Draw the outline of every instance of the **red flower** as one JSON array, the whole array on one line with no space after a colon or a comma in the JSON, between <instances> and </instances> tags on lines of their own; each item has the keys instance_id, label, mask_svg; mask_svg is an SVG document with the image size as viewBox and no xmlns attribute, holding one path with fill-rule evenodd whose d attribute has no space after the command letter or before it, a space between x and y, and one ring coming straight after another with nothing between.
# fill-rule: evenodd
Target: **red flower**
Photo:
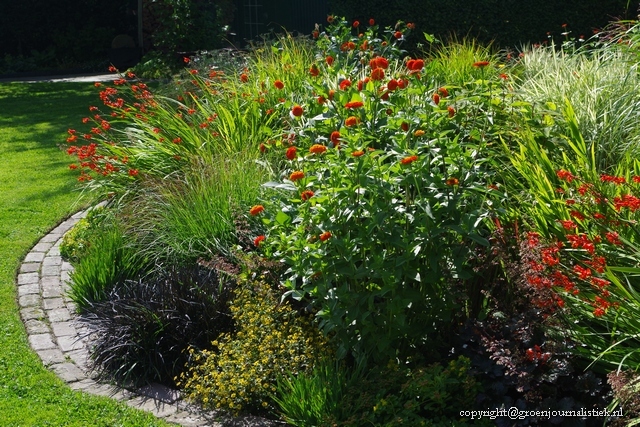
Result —
<instances>
[{"instance_id":1,"label":"red flower","mask_svg":"<svg viewBox=\"0 0 640 427\"><path fill-rule=\"evenodd\" d=\"M356 28L360 26L359 20L358 22L357 20L353 22L353 28Z\"/></svg>"},{"instance_id":2,"label":"red flower","mask_svg":"<svg viewBox=\"0 0 640 427\"><path fill-rule=\"evenodd\" d=\"M372 70L375 69L381 68L383 69L387 69L389 65L389 63L387 59L383 57L376 57L371 59L369 64Z\"/></svg>"},{"instance_id":3,"label":"red flower","mask_svg":"<svg viewBox=\"0 0 640 427\"><path fill-rule=\"evenodd\" d=\"M400 162L403 165L408 165L418 160L418 156L414 155L403 158Z\"/></svg>"},{"instance_id":4,"label":"red flower","mask_svg":"<svg viewBox=\"0 0 640 427\"><path fill-rule=\"evenodd\" d=\"M351 156L352 155L354 157L362 157L360 156L364 155L364 151L360 150L359 150L352 152Z\"/></svg>"},{"instance_id":5,"label":"red flower","mask_svg":"<svg viewBox=\"0 0 640 427\"><path fill-rule=\"evenodd\" d=\"M267 149L266 145L264 143L260 143L259 147L259 151L262 153L265 153Z\"/></svg>"},{"instance_id":6,"label":"red flower","mask_svg":"<svg viewBox=\"0 0 640 427\"><path fill-rule=\"evenodd\" d=\"M284 84L281 80L277 80L274 82L274 86L278 89L282 89L284 88Z\"/></svg>"},{"instance_id":7,"label":"red flower","mask_svg":"<svg viewBox=\"0 0 640 427\"><path fill-rule=\"evenodd\" d=\"M310 67L309 72L311 76L316 77L319 75L319 70L317 66L317 65L314 64Z\"/></svg>"},{"instance_id":8,"label":"red flower","mask_svg":"<svg viewBox=\"0 0 640 427\"><path fill-rule=\"evenodd\" d=\"M327 65L331 66L334 62L334 58L332 56L328 56L325 58L325 62L326 60Z\"/></svg>"},{"instance_id":9,"label":"red flower","mask_svg":"<svg viewBox=\"0 0 640 427\"><path fill-rule=\"evenodd\" d=\"M459 181L458 179L454 177L451 177L447 179L445 183L450 186L455 186L459 185Z\"/></svg>"},{"instance_id":10,"label":"red flower","mask_svg":"<svg viewBox=\"0 0 640 427\"><path fill-rule=\"evenodd\" d=\"M340 140L341 135L339 131L333 131L330 136L330 139L336 146L339 142L339 138Z\"/></svg>"},{"instance_id":11,"label":"red flower","mask_svg":"<svg viewBox=\"0 0 640 427\"><path fill-rule=\"evenodd\" d=\"M310 198L314 196L314 192L310 190L304 190L301 194L301 198L303 201L307 201Z\"/></svg>"},{"instance_id":12,"label":"red flower","mask_svg":"<svg viewBox=\"0 0 640 427\"><path fill-rule=\"evenodd\" d=\"M138 175L139 171L136 169L129 169L128 174L130 176L134 177Z\"/></svg>"},{"instance_id":13,"label":"red flower","mask_svg":"<svg viewBox=\"0 0 640 427\"><path fill-rule=\"evenodd\" d=\"M330 14L327 18L327 22L330 24L334 22L334 17L331 15Z\"/></svg>"},{"instance_id":14,"label":"red flower","mask_svg":"<svg viewBox=\"0 0 640 427\"><path fill-rule=\"evenodd\" d=\"M286 152L286 156L289 160L293 160L296 158L297 152L297 148L294 146L292 146L288 148Z\"/></svg>"},{"instance_id":15,"label":"red flower","mask_svg":"<svg viewBox=\"0 0 640 427\"><path fill-rule=\"evenodd\" d=\"M487 61L478 61L473 64L473 67L478 68L483 68L489 65L491 63Z\"/></svg>"},{"instance_id":16,"label":"red flower","mask_svg":"<svg viewBox=\"0 0 640 427\"><path fill-rule=\"evenodd\" d=\"M438 93L434 93L432 96L433 101L437 106L440 102L440 97Z\"/></svg>"},{"instance_id":17,"label":"red flower","mask_svg":"<svg viewBox=\"0 0 640 427\"><path fill-rule=\"evenodd\" d=\"M379 81L384 79L385 75L384 69L380 68L375 68L377 69L373 69L371 73L371 79L375 81Z\"/></svg>"},{"instance_id":18,"label":"red flower","mask_svg":"<svg viewBox=\"0 0 640 427\"><path fill-rule=\"evenodd\" d=\"M397 39L401 39L402 37L402 33L400 31L396 31L394 34L394 37Z\"/></svg>"},{"instance_id":19,"label":"red flower","mask_svg":"<svg viewBox=\"0 0 640 427\"><path fill-rule=\"evenodd\" d=\"M375 25L375 21L372 17L370 20L369 18L369 26L371 26Z\"/></svg>"},{"instance_id":20,"label":"red flower","mask_svg":"<svg viewBox=\"0 0 640 427\"><path fill-rule=\"evenodd\" d=\"M357 117L351 116L352 117L348 117L345 121L345 125L346 127L350 127L354 126L358 124L359 120Z\"/></svg>"},{"instance_id":21,"label":"red flower","mask_svg":"<svg viewBox=\"0 0 640 427\"><path fill-rule=\"evenodd\" d=\"M349 79L345 79L340 82L339 87L342 90L346 90L346 88L350 87L352 83L351 82Z\"/></svg>"},{"instance_id":22,"label":"red flower","mask_svg":"<svg viewBox=\"0 0 640 427\"><path fill-rule=\"evenodd\" d=\"M247 74L243 73L240 76L240 78L241 82L246 83L248 80L249 79Z\"/></svg>"},{"instance_id":23,"label":"red flower","mask_svg":"<svg viewBox=\"0 0 640 427\"><path fill-rule=\"evenodd\" d=\"M448 113L449 118L451 118L455 115L456 111L454 107L453 106L449 106L447 107Z\"/></svg>"},{"instance_id":24,"label":"red flower","mask_svg":"<svg viewBox=\"0 0 640 427\"><path fill-rule=\"evenodd\" d=\"M318 104L322 105L326 102L326 98L323 96L318 96L317 100Z\"/></svg>"},{"instance_id":25,"label":"red flower","mask_svg":"<svg viewBox=\"0 0 640 427\"><path fill-rule=\"evenodd\" d=\"M190 62L190 58L186 57L183 57L183 62L188 64Z\"/></svg>"},{"instance_id":26,"label":"red flower","mask_svg":"<svg viewBox=\"0 0 640 427\"><path fill-rule=\"evenodd\" d=\"M575 179L575 176L571 174L571 172L564 170L560 170L556 173L559 179L564 180L568 182L573 182L571 181Z\"/></svg>"},{"instance_id":27,"label":"red flower","mask_svg":"<svg viewBox=\"0 0 640 427\"><path fill-rule=\"evenodd\" d=\"M294 116L299 117L303 115L303 108L299 105L295 105L292 109L291 111Z\"/></svg>"},{"instance_id":28,"label":"red flower","mask_svg":"<svg viewBox=\"0 0 640 427\"><path fill-rule=\"evenodd\" d=\"M409 130L409 124L407 122L403 122L401 125L401 129L406 132Z\"/></svg>"},{"instance_id":29,"label":"red flower","mask_svg":"<svg viewBox=\"0 0 640 427\"><path fill-rule=\"evenodd\" d=\"M264 235L260 235L255 238L253 244L254 242L254 246L258 247L259 246L261 242L262 242L267 238Z\"/></svg>"},{"instance_id":30,"label":"red flower","mask_svg":"<svg viewBox=\"0 0 640 427\"><path fill-rule=\"evenodd\" d=\"M612 244L617 245L622 245L622 243L619 238L619 236L617 232L608 232L605 234L605 238Z\"/></svg>"},{"instance_id":31,"label":"red flower","mask_svg":"<svg viewBox=\"0 0 640 427\"><path fill-rule=\"evenodd\" d=\"M290 178L291 181L296 181L301 179L305 177L304 172L300 171L295 171L291 173Z\"/></svg>"},{"instance_id":32,"label":"red flower","mask_svg":"<svg viewBox=\"0 0 640 427\"><path fill-rule=\"evenodd\" d=\"M263 205L256 205L252 207L249 212L252 216L255 216L263 212L265 209Z\"/></svg>"},{"instance_id":33,"label":"red flower","mask_svg":"<svg viewBox=\"0 0 640 427\"><path fill-rule=\"evenodd\" d=\"M448 90L444 87L440 87L437 92L443 97L445 97L445 98L449 96Z\"/></svg>"},{"instance_id":34,"label":"red flower","mask_svg":"<svg viewBox=\"0 0 640 427\"><path fill-rule=\"evenodd\" d=\"M567 230L571 230L577 227L577 226L573 221L569 220L558 220L561 224L563 228Z\"/></svg>"},{"instance_id":35,"label":"red flower","mask_svg":"<svg viewBox=\"0 0 640 427\"><path fill-rule=\"evenodd\" d=\"M398 87L398 81L391 79L387 84L387 89L390 91L395 91Z\"/></svg>"},{"instance_id":36,"label":"red flower","mask_svg":"<svg viewBox=\"0 0 640 427\"><path fill-rule=\"evenodd\" d=\"M399 79L397 80L398 86L398 88L403 89L407 87L409 83L408 84L408 80L404 79Z\"/></svg>"},{"instance_id":37,"label":"red flower","mask_svg":"<svg viewBox=\"0 0 640 427\"><path fill-rule=\"evenodd\" d=\"M328 231L326 231L319 236L320 240L324 242L332 237L332 233Z\"/></svg>"},{"instance_id":38,"label":"red flower","mask_svg":"<svg viewBox=\"0 0 640 427\"><path fill-rule=\"evenodd\" d=\"M321 154L325 152L326 152L327 149L326 146L319 144L315 144L311 146L309 151L314 154Z\"/></svg>"},{"instance_id":39,"label":"red flower","mask_svg":"<svg viewBox=\"0 0 640 427\"><path fill-rule=\"evenodd\" d=\"M345 108L350 109L354 109L363 107L363 102L359 101L352 101L345 104Z\"/></svg>"},{"instance_id":40,"label":"red flower","mask_svg":"<svg viewBox=\"0 0 640 427\"><path fill-rule=\"evenodd\" d=\"M420 59L410 59L406 64L411 73L415 73L421 71L424 66L424 60Z\"/></svg>"}]
</instances>

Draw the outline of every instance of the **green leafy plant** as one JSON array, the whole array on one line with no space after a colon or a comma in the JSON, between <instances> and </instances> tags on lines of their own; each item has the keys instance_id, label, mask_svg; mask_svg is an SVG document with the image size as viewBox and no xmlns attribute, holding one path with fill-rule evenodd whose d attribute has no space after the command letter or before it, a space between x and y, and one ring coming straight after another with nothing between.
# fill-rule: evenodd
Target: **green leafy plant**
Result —
<instances>
[{"instance_id":1,"label":"green leafy plant","mask_svg":"<svg viewBox=\"0 0 640 427\"><path fill-rule=\"evenodd\" d=\"M475 276L469 261L473 246L488 244L482 222L492 214L487 201L493 194L489 155L503 130L501 123L509 114L501 103L503 79L474 81L462 87L434 86L429 77L422 77L424 59L402 60L399 47L404 31L387 29L385 38L376 38L376 28L368 28L363 37L353 36L351 26L335 17L333 26L318 36L318 49L325 57L310 66L311 84L317 97L289 104L291 129L287 144L278 151L289 160L282 173L283 181L265 184L271 190L254 215L259 216L266 231L259 245L265 254L289 266L284 279L292 298L310 301L316 307L325 333L335 334L341 358L350 352L367 352L379 362L408 355L410 351L450 325L459 299L455 285ZM471 65L482 76L489 62L479 60Z\"/></svg>"}]
</instances>

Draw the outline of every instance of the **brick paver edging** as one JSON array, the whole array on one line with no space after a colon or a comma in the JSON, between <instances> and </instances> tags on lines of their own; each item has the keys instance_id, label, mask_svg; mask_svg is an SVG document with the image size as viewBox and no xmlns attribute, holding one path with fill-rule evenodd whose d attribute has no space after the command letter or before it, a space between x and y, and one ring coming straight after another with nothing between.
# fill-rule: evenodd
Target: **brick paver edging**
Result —
<instances>
[{"instance_id":1,"label":"brick paver edging","mask_svg":"<svg viewBox=\"0 0 640 427\"><path fill-rule=\"evenodd\" d=\"M67 296L69 274L74 268L61 258L59 248L62 238L88 211L82 211L63 221L35 245L23 260L17 278L18 302L22 319L25 325L30 345L43 361L44 365L54 372L73 389L97 395L106 396L122 401L133 407L151 412L158 417L172 423L187 427L215 427L236 425L240 426L265 426L274 424L256 417L222 421L219 414L203 412L181 400L179 392L158 384L132 391L97 382L92 377L87 364L89 355L87 339L80 338L87 335L80 325L74 319L75 308L73 303Z\"/></svg>"}]
</instances>

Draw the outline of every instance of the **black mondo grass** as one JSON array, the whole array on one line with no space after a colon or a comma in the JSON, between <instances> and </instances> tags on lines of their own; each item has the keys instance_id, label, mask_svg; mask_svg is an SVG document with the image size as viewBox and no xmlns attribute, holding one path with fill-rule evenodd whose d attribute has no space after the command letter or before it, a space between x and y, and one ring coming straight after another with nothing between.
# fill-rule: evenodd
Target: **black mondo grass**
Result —
<instances>
[{"instance_id":1,"label":"black mondo grass","mask_svg":"<svg viewBox=\"0 0 640 427\"><path fill-rule=\"evenodd\" d=\"M198 265L187 267L172 267L155 276L125 282L110 293L105 301L91 303L79 319L87 328L91 346L90 366L100 379L112 381L125 386L137 386L154 382L173 386L175 377L182 371L187 360L187 354L184 350L191 346L203 349L222 332L231 331L233 324L228 305L233 281L224 273Z\"/></svg>"}]
</instances>

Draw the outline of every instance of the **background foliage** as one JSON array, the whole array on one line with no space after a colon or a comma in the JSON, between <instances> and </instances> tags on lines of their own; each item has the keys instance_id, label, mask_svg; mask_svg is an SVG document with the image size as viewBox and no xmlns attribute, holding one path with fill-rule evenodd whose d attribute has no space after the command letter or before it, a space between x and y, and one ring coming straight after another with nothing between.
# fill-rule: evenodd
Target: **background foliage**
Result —
<instances>
[{"instance_id":1,"label":"background foliage","mask_svg":"<svg viewBox=\"0 0 640 427\"><path fill-rule=\"evenodd\" d=\"M581 35L588 37L593 34L593 29L603 27L615 17L620 18L634 17L637 4L623 0L596 0L582 1L574 0L530 1L508 0L481 0L472 2L457 0L444 2L435 0L409 0L392 2L392 7L386 0L373 0L365 2L354 0L329 0L330 9L333 13L355 19L366 20L373 16L382 25L392 25L399 20L409 20L414 22L419 30L418 34L425 32L434 34L440 38L455 34L459 36L469 35L484 43L494 41L500 45L516 47L520 44L540 42L547 39L547 31L560 38L563 31L562 24L568 24L568 28L576 38Z\"/></svg>"}]
</instances>

